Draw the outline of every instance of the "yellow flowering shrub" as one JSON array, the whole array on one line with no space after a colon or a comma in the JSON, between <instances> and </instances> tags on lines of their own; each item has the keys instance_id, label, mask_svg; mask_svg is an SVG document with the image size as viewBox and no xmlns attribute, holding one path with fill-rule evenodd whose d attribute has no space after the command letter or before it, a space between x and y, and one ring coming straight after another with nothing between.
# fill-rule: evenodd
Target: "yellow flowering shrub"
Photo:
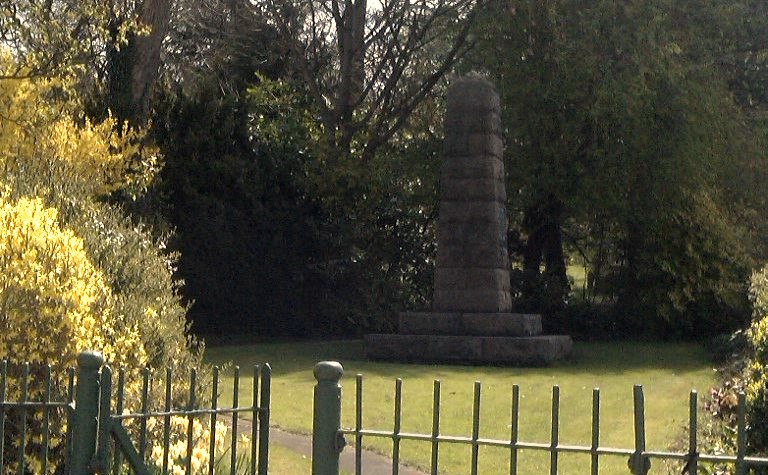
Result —
<instances>
[{"instance_id":1,"label":"yellow flowering shrub","mask_svg":"<svg viewBox=\"0 0 768 475\"><path fill-rule=\"evenodd\" d=\"M14 203L0 198L0 354L37 365L52 363L63 366L72 366L79 351L96 348L103 352L108 361L121 365L142 366L148 361L136 326L122 321L112 310L112 296L102 273L91 264L84 250L83 241L70 230L59 227L56 209L45 207L40 199L23 198Z\"/></svg>"},{"instance_id":2,"label":"yellow flowering shrub","mask_svg":"<svg viewBox=\"0 0 768 475\"><path fill-rule=\"evenodd\" d=\"M754 452L765 453L768 449L768 284L768 266L752 274L750 285L750 299L753 305L753 321L747 332L747 339L750 348L750 352L745 371L744 382L744 387L747 399L748 433L748 440L750 447Z\"/></svg>"},{"instance_id":3,"label":"yellow flowering shrub","mask_svg":"<svg viewBox=\"0 0 768 475\"><path fill-rule=\"evenodd\" d=\"M42 400L45 384L45 364L54 365L54 393L60 401L64 381L62 368L74 365L77 353L97 347L112 362L137 368L146 364L147 359L137 326L123 320L121 316L113 311L113 297L102 273L88 259L82 240L71 230L61 227L56 209L46 207L39 198L22 198L14 201L0 195L0 355L29 363L31 372L27 397L31 400ZM39 446L42 442L42 413L36 412L30 415L29 466L36 474L40 471ZM21 395L20 366L11 365L5 397L18 401ZM52 421L52 446L55 461L65 427L62 418ZM12 436L9 445L16 445ZM10 413L11 423L16 418Z\"/></svg>"},{"instance_id":4,"label":"yellow flowering shrub","mask_svg":"<svg viewBox=\"0 0 768 475\"><path fill-rule=\"evenodd\" d=\"M193 475L207 473L211 455L222 454L226 451L227 426L223 422L217 421L214 428L215 443L214 454L210 453L211 432L209 426L204 424L198 419L193 419L191 463L191 473L186 474L186 466L188 442L188 418L174 415L170 420L170 442L167 452L161 444L157 443L152 446L150 461L158 468L163 468L163 455L166 454L166 461L169 472L178 475ZM150 419L151 425L150 430L160 425L154 420Z\"/></svg>"},{"instance_id":5,"label":"yellow flowering shrub","mask_svg":"<svg viewBox=\"0 0 768 475\"><path fill-rule=\"evenodd\" d=\"M120 188L145 188L158 168L157 148L141 145L142 132L120 124L111 116L96 124L82 113L83 106L72 91L73 80L59 77L42 79L0 79L0 143L0 168L4 180L34 180L39 187L56 189L76 185L78 194L93 197L106 194ZM5 50L0 49L0 77L14 69L12 56Z\"/></svg>"},{"instance_id":6,"label":"yellow flowering shrub","mask_svg":"<svg viewBox=\"0 0 768 475\"><path fill-rule=\"evenodd\" d=\"M22 79L3 77L9 71L18 71L10 54L0 48L0 359L31 363L29 400L41 400L44 384L44 363L54 367L53 400L65 400L65 368L74 364L77 353L86 349L100 350L113 368L126 368L125 407L137 411L141 389L140 368L173 366L173 404L182 408L191 368L199 367L198 394L211 394L206 388L208 371L202 363L202 346L187 332L186 311L179 298L173 274L174 259L163 251L163 241L154 237L146 227L103 198L113 192L133 194L142 190L152 179L158 160L152 148L143 144L142 132L126 129L109 116L99 123L88 119L67 77ZM42 438L42 411L28 411L27 472L39 473ZM63 458L64 420L56 410L51 423L51 471ZM4 436L6 451L18 444L18 414L8 410ZM6 397L15 401L19 397L21 365L10 365ZM163 401L162 388L157 384L150 386L150 402Z\"/></svg>"}]
</instances>

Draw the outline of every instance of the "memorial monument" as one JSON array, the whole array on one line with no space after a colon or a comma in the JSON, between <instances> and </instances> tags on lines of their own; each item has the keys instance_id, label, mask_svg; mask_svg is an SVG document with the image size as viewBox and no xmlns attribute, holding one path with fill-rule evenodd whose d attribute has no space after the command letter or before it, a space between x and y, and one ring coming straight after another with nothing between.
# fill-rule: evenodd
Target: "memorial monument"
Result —
<instances>
[{"instance_id":1,"label":"memorial monument","mask_svg":"<svg viewBox=\"0 0 768 475\"><path fill-rule=\"evenodd\" d=\"M448 90L443 164L441 174L439 215L437 233L437 253L432 312L406 312L399 315L399 334L372 334L365 337L367 355L370 359L398 361L508 364L513 365L543 365L568 354L572 347L571 337L562 335L542 335L541 315L510 313L512 306L510 291L509 261L506 241L507 225L505 180L499 97L491 84L482 78L459 78Z\"/></svg>"}]
</instances>

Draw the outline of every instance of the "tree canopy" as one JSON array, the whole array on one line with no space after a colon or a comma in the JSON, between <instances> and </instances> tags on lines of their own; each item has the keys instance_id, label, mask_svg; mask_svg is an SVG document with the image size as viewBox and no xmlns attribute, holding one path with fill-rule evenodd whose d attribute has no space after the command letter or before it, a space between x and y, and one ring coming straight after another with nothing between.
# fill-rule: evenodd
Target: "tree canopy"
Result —
<instances>
[{"instance_id":1,"label":"tree canopy","mask_svg":"<svg viewBox=\"0 0 768 475\"><path fill-rule=\"evenodd\" d=\"M656 333L669 326L679 333L725 330L746 322L744 292L748 272L763 247L754 232L765 213L754 185L763 177L761 140L765 130L748 120L748 115L735 99L726 68L719 62L730 45L701 39L726 25L714 21L719 8L706 2L678 3L652 0L640 2L584 1L494 2L478 35L480 44L471 64L493 76L503 97L509 166L510 205L518 219L522 304L533 309L542 308L542 299L565 303L569 294L565 271L569 262L579 262L586 270L586 296L593 301L609 299L646 331Z\"/></svg>"},{"instance_id":2,"label":"tree canopy","mask_svg":"<svg viewBox=\"0 0 768 475\"><path fill-rule=\"evenodd\" d=\"M471 71L490 77L502 96L507 157L512 285L519 310L543 312L550 324L581 332L597 324L623 332L685 336L730 330L747 322L746 280L751 269L766 258L766 200L759 191L765 182L765 6L757 0L676 2L669 0L601 1L565 0L411 0L407 1L315 0L300 3L277 0L148 0L124 2L1 2L0 40L13 60L3 80L43 77L68 81L58 92L76 100L80 108L73 120L86 127L110 127L131 146L130 157L101 196L150 224L157 237L172 232L168 247L181 253L177 275L186 281L183 294L196 330L226 332L243 326L249 332L291 334L354 333L392 327L397 310L429 307L434 256L434 230L442 133L442 94L451 77ZM146 168L160 171L141 180Z\"/></svg>"}]
</instances>

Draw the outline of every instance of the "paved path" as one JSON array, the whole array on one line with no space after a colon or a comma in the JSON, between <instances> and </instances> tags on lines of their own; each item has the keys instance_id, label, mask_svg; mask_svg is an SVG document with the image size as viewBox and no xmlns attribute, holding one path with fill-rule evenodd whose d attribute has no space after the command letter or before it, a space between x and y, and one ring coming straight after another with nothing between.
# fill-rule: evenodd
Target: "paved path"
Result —
<instances>
[{"instance_id":1,"label":"paved path","mask_svg":"<svg viewBox=\"0 0 768 475\"><path fill-rule=\"evenodd\" d=\"M311 459L311 437L307 435L291 433L275 427L270 427L270 444L277 444ZM392 475L392 459L366 449L362 450L362 475ZM352 445L347 445L340 457L340 469L355 474L355 449ZM426 475L426 473L411 467L400 464L399 469L399 475ZM238 419L238 433L244 433L249 434L251 429L251 421L247 419ZM351 438L347 436L348 444Z\"/></svg>"},{"instance_id":2,"label":"paved path","mask_svg":"<svg viewBox=\"0 0 768 475\"><path fill-rule=\"evenodd\" d=\"M283 446L293 451L304 455L309 459L311 456L311 437L304 435L291 433L272 427L270 430L270 442ZM390 458L368 450L362 450L362 475L392 475L392 461ZM355 448L348 444L340 456L340 469L355 474ZM399 475L425 475L426 473L401 464L399 470ZM351 437L347 436L348 442Z\"/></svg>"}]
</instances>

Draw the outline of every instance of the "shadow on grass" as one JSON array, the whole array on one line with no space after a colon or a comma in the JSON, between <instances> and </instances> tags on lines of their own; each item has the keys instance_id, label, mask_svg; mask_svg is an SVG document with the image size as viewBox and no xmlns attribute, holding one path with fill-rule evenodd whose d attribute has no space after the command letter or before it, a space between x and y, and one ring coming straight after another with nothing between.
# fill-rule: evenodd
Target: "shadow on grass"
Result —
<instances>
[{"instance_id":1,"label":"shadow on grass","mask_svg":"<svg viewBox=\"0 0 768 475\"><path fill-rule=\"evenodd\" d=\"M451 365L451 374L519 374L523 375L546 374L552 369L561 374L620 374L624 372L665 369L678 373L700 370L707 360L705 352L700 345L693 343L615 342L577 342L570 357L549 367L527 368L492 366L471 366ZM366 359L363 340L339 340L341 341L260 343L252 345L236 345L214 346L210 348L208 361L214 364L225 364L234 361L241 365L269 362L276 374L287 375L294 373L303 373L312 378L312 370L316 362L326 360L340 361L345 368L347 376L358 373L396 378L396 377L423 376L426 371L439 379L441 365L371 362Z\"/></svg>"}]
</instances>

